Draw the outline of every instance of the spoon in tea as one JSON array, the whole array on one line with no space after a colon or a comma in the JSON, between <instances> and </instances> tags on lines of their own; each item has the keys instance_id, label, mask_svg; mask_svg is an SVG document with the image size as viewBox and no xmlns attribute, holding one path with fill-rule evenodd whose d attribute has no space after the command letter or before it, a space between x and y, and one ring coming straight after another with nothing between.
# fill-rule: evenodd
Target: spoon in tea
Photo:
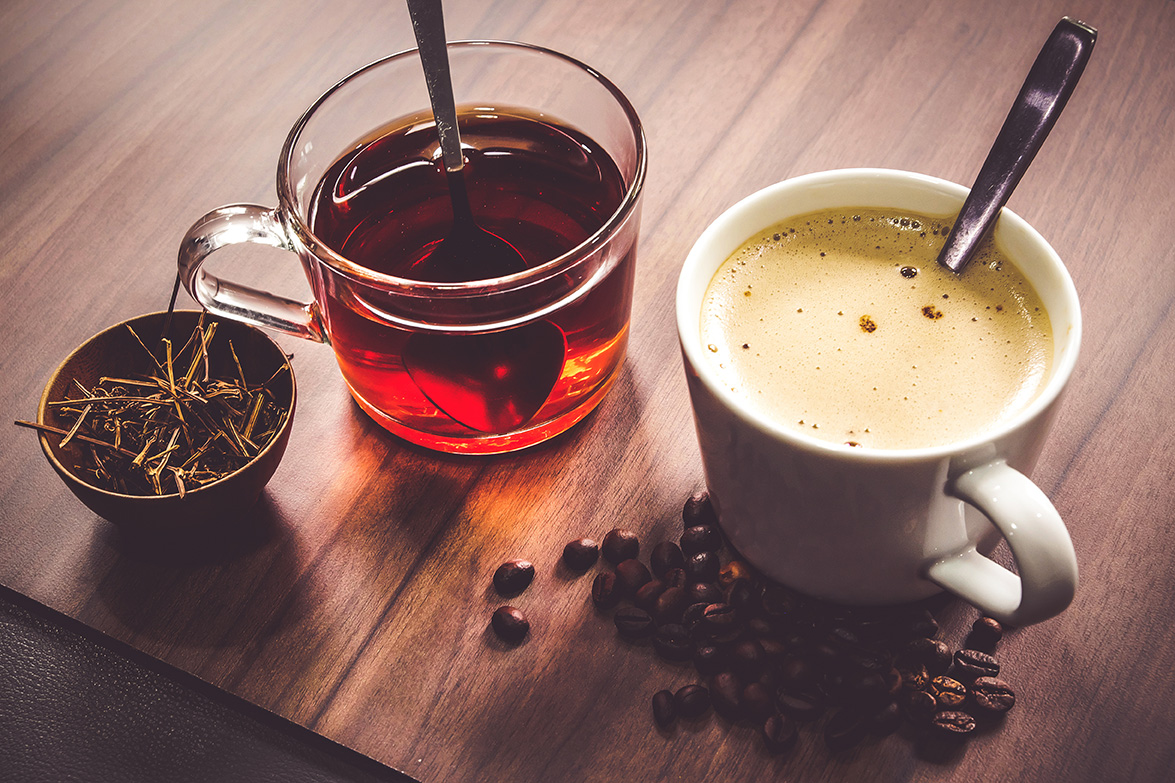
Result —
<instances>
[{"instance_id":1,"label":"spoon in tea","mask_svg":"<svg viewBox=\"0 0 1175 783\"><path fill-rule=\"evenodd\" d=\"M446 416L476 432L506 435L531 421L546 402L561 376L566 354L566 339L560 327L545 318L501 331L469 334L413 332L403 352L404 367L422 394ZM476 224L468 196L440 0L407 0L427 85L442 153L454 219L447 235L413 266L413 277L428 282L463 282L500 277L527 270L525 258L508 242Z\"/></svg>"},{"instance_id":2,"label":"spoon in tea","mask_svg":"<svg viewBox=\"0 0 1175 783\"><path fill-rule=\"evenodd\" d=\"M956 220L938 257L938 263L960 274L973 256L1056 122L1086 66L1096 39L1097 31L1084 23L1065 17L1056 26L1032 66Z\"/></svg>"},{"instance_id":3,"label":"spoon in tea","mask_svg":"<svg viewBox=\"0 0 1175 783\"><path fill-rule=\"evenodd\" d=\"M505 276L525 270L528 266L521 254L507 241L478 225L472 212L463 171L464 164L447 52L441 0L406 0L424 71L442 154L454 220L447 236L413 267L413 277L432 282L460 282Z\"/></svg>"}]
</instances>

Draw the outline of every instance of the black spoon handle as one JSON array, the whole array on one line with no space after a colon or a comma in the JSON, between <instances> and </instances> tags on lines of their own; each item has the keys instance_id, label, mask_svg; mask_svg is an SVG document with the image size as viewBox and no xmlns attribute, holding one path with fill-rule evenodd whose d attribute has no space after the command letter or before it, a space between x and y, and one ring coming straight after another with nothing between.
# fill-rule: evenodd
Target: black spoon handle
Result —
<instances>
[{"instance_id":1,"label":"black spoon handle","mask_svg":"<svg viewBox=\"0 0 1175 783\"><path fill-rule=\"evenodd\" d=\"M441 147L445 168L451 172L461 171L463 163L454 97L447 53L441 0L407 0L408 7L419 51Z\"/></svg>"},{"instance_id":2,"label":"black spoon handle","mask_svg":"<svg viewBox=\"0 0 1175 783\"><path fill-rule=\"evenodd\" d=\"M1089 59L1097 34L1094 28L1066 17L1057 25L1036 59L985 161L938 258L939 263L958 273L969 263L980 241L987 233L1051 130L1074 89Z\"/></svg>"}]
</instances>

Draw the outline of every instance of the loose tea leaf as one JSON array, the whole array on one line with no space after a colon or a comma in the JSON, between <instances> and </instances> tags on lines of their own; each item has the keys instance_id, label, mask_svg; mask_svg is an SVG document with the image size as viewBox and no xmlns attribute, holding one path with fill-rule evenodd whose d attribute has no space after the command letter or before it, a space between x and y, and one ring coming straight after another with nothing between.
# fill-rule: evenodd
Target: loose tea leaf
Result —
<instances>
[{"instance_id":1,"label":"loose tea leaf","mask_svg":"<svg viewBox=\"0 0 1175 783\"><path fill-rule=\"evenodd\" d=\"M231 370L227 377L211 377L209 351L218 323L205 324L203 315L190 337L176 353L170 339L160 339L164 359L158 359L129 324L127 328L151 360L153 371L144 376L103 377L89 390L75 379L70 387L75 396L48 403L71 428L67 429L17 420L18 425L64 436L58 445L79 457L77 464L82 477L100 488L126 495L158 495L187 492L224 477L246 465L271 442L289 414L269 387L289 366L284 364L261 384L250 384L232 341L227 341Z\"/></svg>"}]
</instances>

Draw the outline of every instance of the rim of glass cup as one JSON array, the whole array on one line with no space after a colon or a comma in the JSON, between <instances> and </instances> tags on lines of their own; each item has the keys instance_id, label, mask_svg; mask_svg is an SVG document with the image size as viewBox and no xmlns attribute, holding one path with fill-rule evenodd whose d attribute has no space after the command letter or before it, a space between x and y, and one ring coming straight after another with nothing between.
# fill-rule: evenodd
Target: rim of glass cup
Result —
<instances>
[{"instance_id":1,"label":"rim of glass cup","mask_svg":"<svg viewBox=\"0 0 1175 783\"><path fill-rule=\"evenodd\" d=\"M687 282L684 275L679 277L676 301L676 319L683 350L699 379L736 416L775 437L829 457L864 462L900 463L944 458L973 451L1008 436L1034 419L1061 397L1077 362L1082 334L1082 320L1076 288L1065 264L1048 241L1028 222L1005 206L999 218L1031 236L1054 262L1063 286L1063 296L1071 306L1071 327L1063 339L1074 346L1054 366L1046 383L1029 403L999 425L982 434L940 445L903 449L857 448L818 439L789 427L747 407L720 381L703 354L700 333L686 328L683 319L690 318L695 325L699 320L701 301L696 302L698 314L687 316L682 308L687 307ZM968 191L965 186L932 176L898 169L866 168L847 168L822 171L788 178L748 195L724 211L703 231L687 255L682 270L696 276L703 244L710 242L758 201L773 198L778 191L825 185L835 181L868 178L904 180L925 187L947 190L962 203ZM1054 323L1054 341L1057 334Z\"/></svg>"},{"instance_id":2,"label":"rim of glass cup","mask_svg":"<svg viewBox=\"0 0 1175 783\"><path fill-rule=\"evenodd\" d=\"M282 149L277 172L277 192L282 214L292 223L292 229L304 246L318 258L338 272L350 278L388 289L400 289L421 296L466 297L513 290L562 272L603 245L624 226L639 200L647 167L647 149L643 127L633 106L620 89L596 70L579 60L548 48L521 42L498 40L462 40L448 42L448 48L487 47L513 49L541 54L556 58L581 70L606 89L621 108L632 128L636 150L636 165L632 181L628 184L622 201L599 229L583 241L563 254L535 267L506 276L461 282L427 282L380 273L357 264L331 249L314 234L298 209L299 200L289 176L289 172L297 142L310 119L333 95L350 82L389 62L419 55L416 46L379 59L349 74L324 92L302 115L291 130Z\"/></svg>"}]
</instances>

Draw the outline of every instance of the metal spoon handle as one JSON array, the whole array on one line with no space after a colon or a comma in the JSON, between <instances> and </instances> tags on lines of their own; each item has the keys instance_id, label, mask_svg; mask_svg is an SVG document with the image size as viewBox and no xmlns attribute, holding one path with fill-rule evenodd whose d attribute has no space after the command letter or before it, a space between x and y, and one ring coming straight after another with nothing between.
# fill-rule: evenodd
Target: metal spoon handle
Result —
<instances>
[{"instance_id":1,"label":"metal spoon handle","mask_svg":"<svg viewBox=\"0 0 1175 783\"><path fill-rule=\"evenodd\" d=\"M406 0L408 6L424 72L441 147L444 164L448 172L456 172L462 169L463 163L454 97L447 53L441 0Z\"/></svg>"},{"instance_id":2,"label":"metal spoon handle","mask_svg":"<svg viewBox=\"0 0 1175 783\"><path fill-rule=\"evenodd\" d=\"M987 233L1051 130L1070 96L1087 63L1096 39L1097 30L1083 23L1065 17L1057 25L1034 62L957 218L938 259L940 263L958 274L969 263L980 241Z\"/></svg>"}]
</instances>

